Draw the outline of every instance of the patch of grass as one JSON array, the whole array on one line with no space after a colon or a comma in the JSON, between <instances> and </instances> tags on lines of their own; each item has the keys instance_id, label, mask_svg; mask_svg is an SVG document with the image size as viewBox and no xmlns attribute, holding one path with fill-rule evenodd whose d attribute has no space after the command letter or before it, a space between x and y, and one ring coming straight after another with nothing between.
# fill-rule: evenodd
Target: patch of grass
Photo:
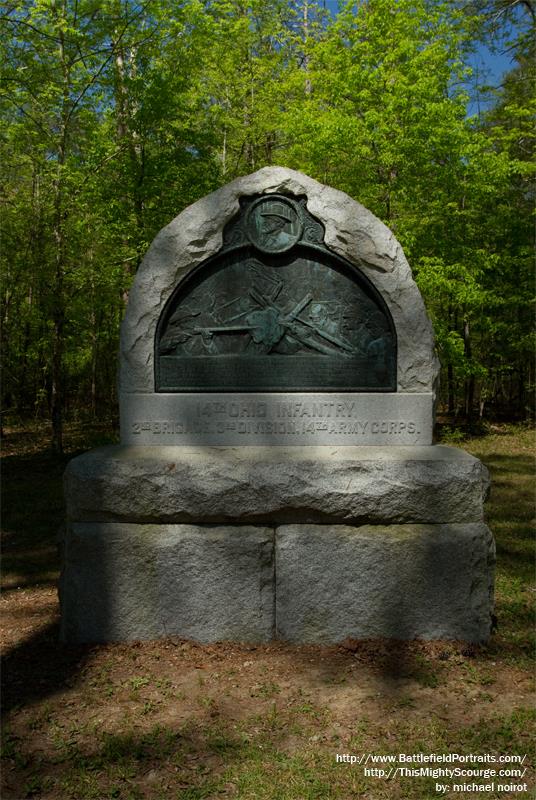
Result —
<instances>
[{"instance_id":1,"label":"patch of grass","mask_svg":"<svg viewBox=\"0 0 536 800\"><path fill-rule=\"evenodd\" d=\"M158 709L159 704L151 700L147 700L149 701L145 701L140 711L140 715L144 716L155 713Z\"/></svg>"},{"instance_id":2,"label":"patch of grass","mask_svg":"<svg viewBox=\"0 0 536 800\"><path fill-rule=\"evenodd\" d=\"M464 673L464 681L466 684L477 685L491 685L494 681L493 677L487 672L483 670L480 664L468 661L460 666Z\"/></svg>"},{"instance_id":3,"label":"patch of grass","mask_svg":"<svg viewBox=\"0 0 536 800\"><path fill-rule=\"evenodd\" d=\"M86 800L116 796L130 798L167 796L173 798L213 798L221 795L248 800L347 800L351 797L369 796L375 800L407 799L416 800L435 796L433 778L404 776L389 780L372 771L367 775L363 766L337 762L336 753L352 752L391 755L421 753L526 754L528 765L534 757L534 726L536 714L526 711L517 711L506 717L493 717L470 726L454 727L432 716L419 722L389 716L381 725L365 718L357 721L351 740L344 745L326 746L319 737L301 736L296 748L289 752L284 749L285 728L260 726L257 718L248 719L237 731L223 721L204 725L202 732L193 718L177 730L156 725L144 734L131 731L124 733L102 732L94 749L74 752L70 760L61 764L61 771L52 775L44 768L41 776L32 772L26 780L28 796L37 796L44 786L64 798ZM146 776L154 776L149 788Z\"/></svg>"},{"instance_id":4,"label":"patch of grass","mask_svg":"<svg viewBox=\"0 0 536 800\"><path fill-rule=\"evenodd\" d=\"M53 783L50 778L44 778L38 775L32 775L26 782L23 788L24 797L27 798L39 796L48 789L52 787Z\"/></svg>"},{"instance_id":5,"label":"patch of grass","mask_svg":"<svg viewBox=\"0 0 536 800\"><path fill-rule=\"evenodd\" d=\"M64 508L62 476L68 462L74 455L101 444L116 443L117 435L102 427L72 423L65 427L65 456L57 457L50 449L50 434L45 425L29 429L19 428L7 428L2 444L2 484L3 588L16 588L55 584L59 569L57 542L58 533L64 521Z\"/></svg>"},{"instance_id":6,"label":"patch of grass","mask_svg":"<svg viewBox=\"0 0 536 800\"><path fill-rule=\"evenodd\" d=\"M416 700L410 696L404 695L397 700L397 704L399 708L415 708L416 704Z\"/></svg>"},{"instance_id":7,"label":"patch of grass","mask_svg":"<svg viewBox=\"0 0 536 800\"><path fill-rule=\"evenodd\" d=\"M416 653L413 657L413 667L410 674L420 685L430 688L435 688L440 685L440 672L437 665L433 664L420 653Z\"/></svg>"},{"instance_id":8,"label":"patch of grass","mask_svg":"<svg viewBox=\"0 0 536 800\"><path fill-rule=\"evenodd\" d=\"M328 798L335 800L346 800L351 797L370 797L376 800L401 797L419 799L435 796L427 792L436 789L433 779L388 780L376 774L366 774L363 766L346 763L337 763L334 752L327 751L324 745L303 746L293 754L283 752L275 746L273 741L253 740L241 754L240 764L235 764L222 776L222 780L228 780L238 788L236 796L243 798L260 798L266 800L285 800ZM401 747L403 752L430 752L430 747L445 747L445 732L437 722L432 730L431 743L429 726L424 730L397 722L397 730L402 729L402 741L394 739L392 728L383 729L364 719L350 746L354 747L358 744L358 752L368 752L397 755ZM347 746L340 749L340 753L349 752ZM380 740L382 744L380 751L377 744Z\"/></svg>"},{"instance_id":9,"label":"patch of grass","mask_svg":"<svg viewBox=\"0 0 536 800\"><path fill-rule=\"evenodd\" d=\"M155 687L165 696L173 690L173 685L172 681L168 678L156 678L154 682Z\"/></svg>"},{"instance_id":10,"label":"patch of grass","mask_svg":"<svg viewBox=\"0 0 536 800\"><path fill-rule=\"evenodd\" d=\"M141 676L135 676L128 680L129 685L132 690L136 691L143 687L149 685L150 681L148 678Z\"/></svg>"},{"instance_id":11,"label":"patch of grass","mask_svg":"<svg viewBox=\"0 0 536 800\"><path fill-rule=\"evenodd\" d=\"M272 748L267 747L263 749L251 748L242 754L242 767L230 773L229 778L236 787L236 796L249 800L265 800L278 798L278 800L322 800L333 797L329 783L317 758L310 754L303 754L288 756Z\"/></svg>"},{"instance_id":12,"label":"patch of grass","mask_svg":"<svg viewBox=\"0 0 536 800\"><path fill-rule=\"evenodd\" d=\"M441 428L439 435L439 440L441 444L452 445L461 445L468 437L467 432L457 427L449 427L445 426Z\"/></svg>"},{"instance_id":13,"label":"patch of grass","mask_svg":"<svg viewBox=\"0 0 536 800\"><path fill-rule=\"evenodd\" d=\"M464 728L457 732L457 737L461 745L469 752L484 752L511 755L518 754L527 756L526 763L534 768L536 764L536 711L532 708L519 709L506 716L495 716L476 725Z\"/></svg>"},{"instance_id":14,"label":"patch of grass","mask_svg":"<svg viewBox=\"0 0 536 800\"><path fill-rule=\"evenodd\" d=\"M216 705L216 702L214 698L208 696L204 696L199 698L199 703L203 708L208 709L214 709Z\"/></svg>"},{"instance_id":15,"label":"patch of grass","mask_svg":"<svg viewBox=\"0 0 536 800\"><path fill-rule=\"evenodd\" d=\"M492 481L490 497L486 507L487 522L496 539L497 557L495 591L496 599L497 633L490 645L494 653L504 652L509 661L525 668L533 663L534 651L535 588L534 575L534 556L535 510L534 506L535 442L534 430L525 426L503 425L485 437L473 438L464 443L464 448L483 461L490 471Z\"/></svg>"},{"instance_id":16,"label":"patch of grass","mask_svg":"<svg viewBox=\"0 0 536 800\"><path fill-rule=\"evenodd\" d=\"M263 683L259 685L252 687L252 697L270 698L280 693L282 688L277 684L273 682Z\"/></svg>"}]
</instances>

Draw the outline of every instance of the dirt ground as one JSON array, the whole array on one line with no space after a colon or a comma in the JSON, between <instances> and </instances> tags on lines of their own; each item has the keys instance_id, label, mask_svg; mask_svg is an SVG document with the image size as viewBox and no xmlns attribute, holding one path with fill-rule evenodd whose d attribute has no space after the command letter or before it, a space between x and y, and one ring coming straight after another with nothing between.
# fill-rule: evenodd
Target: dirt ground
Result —
<instances>
[{"instance_id":1,"label":"dirt ground","mask_svg":"<svg viewBox=\"0 0 536 800\"><path fill-rule=\"evenodd\" d=\"M437 798L433 780L401 779L391 785L335 762L338 753L378 754L412 752L504 753L525 755L527 791L486 791L485 797L527 797L534 782L534 678L530 636L508 620L530 618L529 603L534 590L517 584L515 574L501 589L504 614L499 603L499 628L486 648L457 642L348 641L333 647L293 646L281 642L260 646L231 643L204 645L173 638L155 642L77 646L59 644L54 541L55 511L46 523L43 535L30 535L32 520L6 520L8 567L1 603L3 667L4 760L2 799L11 800L34 797L50 800L104 798L272 798L276 800L307 800L314 798ZM50 483L60 479L63 466L19 451L13 481L23 483L30 458L34 476L40 473L52 507L58 496ZM485 795L457 792L459 798ZM20 562L32 564L32 569L21 570Z\"/></svg>"},{"instance_id":2,"label":"dirt ground","mask_svg":"<svg viewBox=\"0 0 536 800\"><path fill-rule=\"evenodd\" d=\"M203 738L206 730L240 731L257 739L271 716L280 716L284 723L276 738L278 751L291 755L305 748L338 752L354 752L356 726L365 719L369 730L361 747L380 752L403 747L397 733L400 715L418 732L432 719L452 730L477 727L485 720L506 718L531 706L534 688L530 672L508 664L494 651L458 643L346 642L338 647L298 647L280 643L260 646L229 644L201 645L182 640L76 647L60 645L57 640L58 607L54 589L15 590L2 597L2 609L6 688L4 703L12 752L3 771L3 798L75 796L62 783L70 753L82 753L99 767L103 741L96 732L118 737L129 731L134 743L159 728L163 731L190 731L179 782L173 759L162 758L158 743L133 777L140 797L152 797L152 786L191 789L188 766L221 775L226 769L226 757ZM31 780L37 764L46 767L34 792ZM236 797L236 785L228 785L226 792L213 795ZM374 731L383 730L382 740L374 741Z\"/></svg>"}]
</instances>

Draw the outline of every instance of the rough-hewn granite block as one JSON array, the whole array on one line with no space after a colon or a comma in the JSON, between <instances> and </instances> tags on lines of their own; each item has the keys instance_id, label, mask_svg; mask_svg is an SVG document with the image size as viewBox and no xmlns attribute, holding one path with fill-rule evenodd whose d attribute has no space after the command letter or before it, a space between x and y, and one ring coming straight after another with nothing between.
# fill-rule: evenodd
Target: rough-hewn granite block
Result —
<instances>
[{"instance_id":1,"label":"rough-hewn granite block","mask_svg":"<svg viewBox=\"0 0 536 800\"><path fill-rule=\"evenodd\" d=\"M495 553L492 535L484 524L451 524L447 525L404 525L351 527L345 526L299 525L278 527L276 537L276 625L278 637L295 642L326 643L352 638L390 637L394 638L457 639L478 642L486 641L490 633L493 602L493 572Z\"/></svg>"},{"instance_id":2,"label":"rough-hewn granite block","mask_svg":"<svg viewBox=\"0 0 536 800\"><path fill-rule=\"evenodd\" d=\"M483 503L489 486L488 471L477 459L461 450L444 446L364 447L246 447L115 447L95 449L69 462L65 478L65 492L68 518L73 521L115 521L207 524L226 522L280 524L304 522L363 524L478 522L483 519Z\"/></svg>"},{"instance_id":3,"label":"rough-hewn granite block","mask_svg":"<svg viewBox=\"0 0 536 800\"><path fill-rule=\"evenodd\" d=\"M246 526L207 527L188 525L142 525L119 523L103 524L72 524L67 530L64 545L64 561L60 589L63 640L78 642L148 639L174 635L206 642L220 640L251 641L270 641L274 630L274 597L273 530Z\"/></svg>"}]
</instances>

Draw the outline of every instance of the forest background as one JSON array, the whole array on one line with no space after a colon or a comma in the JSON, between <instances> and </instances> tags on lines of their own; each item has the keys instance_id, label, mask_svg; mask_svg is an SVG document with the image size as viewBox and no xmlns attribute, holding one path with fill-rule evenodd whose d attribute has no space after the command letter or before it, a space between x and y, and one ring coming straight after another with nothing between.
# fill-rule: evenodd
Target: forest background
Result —
<instances>
[{"instance_id":1,"label":"forest background","mask_svg":"<svg viewBox=\"0 0 536 800\"><path fill-rule=\"evenodd\" d=\"M441 404L453 418L475 420L491 415L523 420L534 414L533 237L534 185L534 5L532 0L361 0L340 4L294 0L7 0L0 14L3 88L1 93L2 275L1 301L4 420L51 419L53 447L61 453L63 420L91 417L117 423L116 370L119 328L132 278L154 235L186 206L234 178L272 163L296 169L352 195L392 228L404 248L434 324L442 367ZM496 87L470 65L482 46L508 54L511 67Z\"/></svg>"}]
</instances>

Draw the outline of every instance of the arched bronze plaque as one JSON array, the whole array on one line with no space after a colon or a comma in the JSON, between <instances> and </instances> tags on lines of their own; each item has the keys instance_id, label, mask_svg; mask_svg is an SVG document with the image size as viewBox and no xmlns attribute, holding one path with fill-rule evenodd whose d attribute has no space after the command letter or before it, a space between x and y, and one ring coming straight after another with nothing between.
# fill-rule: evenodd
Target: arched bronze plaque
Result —
<instances>
[{"instance_id":1,"label":"arched bronze plaque","mask_svg":"<svg viewBox=\"0 0 536 800\"><path fill-rule=\"evenodd\" d=\"M223 247L217 256L200 265L179 284L164 309L158 325L155 346L155 387L157 392L220 391L396 391L396 336L390 313L378 292L357 268L330 251L323 242L324 227L307 212L305 198L290 198L279 194L243 199L241 211L225 229Z\"/></svg>"}]
</instances>

